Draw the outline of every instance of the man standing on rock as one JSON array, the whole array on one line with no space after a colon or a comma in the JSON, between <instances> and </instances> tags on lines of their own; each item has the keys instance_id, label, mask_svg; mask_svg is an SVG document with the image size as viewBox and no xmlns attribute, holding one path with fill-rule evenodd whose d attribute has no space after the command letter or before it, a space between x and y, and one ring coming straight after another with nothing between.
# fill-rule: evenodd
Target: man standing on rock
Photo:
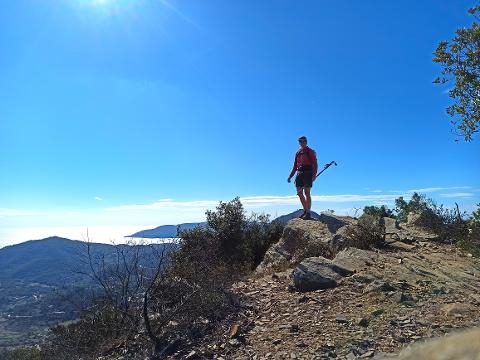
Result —
<instances>
[{"instance_id":1,"label":"man standing on rock","mask_svg":"<svg viewBox=\"0 0 480 360\"><path fill-rule=\"evenodd\" d=\"M297 191L297 195L299 196L303 209L303 213L299 218L306 219L311 219L311 197L310 192L313 182L316 177L318 167L316 155L315 151L307 146L307 139L304 135L298 139L300 148L296 153L293 168L287 180L290 183L292 177L297 173L295 180L295 184Z\"/></svg>"}]
</instances>

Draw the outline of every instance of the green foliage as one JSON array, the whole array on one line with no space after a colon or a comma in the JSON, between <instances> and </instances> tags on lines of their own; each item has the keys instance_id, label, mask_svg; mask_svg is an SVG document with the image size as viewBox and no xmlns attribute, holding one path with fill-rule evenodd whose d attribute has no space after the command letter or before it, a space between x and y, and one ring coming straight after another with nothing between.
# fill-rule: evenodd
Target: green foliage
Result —
<instances>
[{"instance_id":1,"label":"green foliage","mask_svg":"<svg viewBox=\"0 0 480 360\"><path fill-rule=\"evenodd\" d=\"M435 79L434 83L443 84L453 80L455 85L449 91L449 96L454 100L454 104L447 108L447 112L451 117L459 116L461 121L452 121L452 124L460 131L459 135L464 137L465 141L471 141L473 134L477 132L480 120L480 24L474 21L470 28L462 28L457 30L454 39L450 41L441 41L436 49L433 61L443 65L442 76ZM480 5L470 9L469 12L474 18L478 20L477 14L480 12Z\"/></svg>"},{"instance_id":2,"label":"green foliage","mask_svg":"<svg viewBox=\"0 0 480 360\"><path fill-rule=\"evenodd\" d=\"M422 227L433 232L438 235L442 241L457 241L466 237L468 232L467 221L465 220L466 214L460 212L459 208L453 209L447 208L442 205L438 205L431 199L422 194L414 193L408 202L401 197L395 200L397 216L398 220L406 222L410 213L416 217L413 224Z\"/></svg>"},{"instance_id":3,"label":"green foliage","mask_svg":"<svg viewBox=\"0 0 480 360\"><path fill-rule=\"evenodd\" d=\"M30 347L24 348L19 348L11 350L4 349L0 349L0 359L3 360L46 360L39 349Z\"/></svg>"},{"instance_id":4,"label":"green foliage","mask_svg":"<svg viewBox=\"0 0 480 360\"><path fill-rule=\"evenodd\" d=\"M477 209L474 210L468 222L468 236L464 237L464 238L457 242L457 246L472 254L473 256L480 257L480 202L477 206Z\"/></svg>"},{"instance_id":5,"label":"green foliage","mask_svg":"<svg viewBox=\"0 0 480 360\"><path fill-rule=\"evenodd\" d=\"M264 214L252 214L252 216L248 219L245 231L243 249L245 261L247 262L252 270L256 268L262 261L266 252L272 244L278 242L283 232L284 226L278 222L270 222L269 216Z\"/></svg>"},{"instance_id":6,"label":"green foliage","mask_svg":"<svg viewBox=\"0 0 480 360\"><path fill-rule=\"evenodd\" d=\"M477 209L472 212L472 216L470 220L470 226L480 228L480 203L478 204L477 205Z\"/></svg>"},{"instance_id":7,"label":"green foliage","mask_svg":"<svg viewBox=\"0 0 480 360\"><path fill-rule=\"evenodd\" d=\"M395 210L397 214L397 218L399 221L406 222L408 217L408 214L413 213L417 213L419 214L428 211L434 205L433 200L426 198L424 194L419 194L415 192L407 203L403 198L404 197L400 197L395 200L396 209Z\"/></svg>"},{"instance_id":8,"label":"green foliage","mask_svg":"<svg viewBox=\"0 0 480 360\"><path fill-rule=\"evenodd\" d=\"M367 215L371 215L375 217L394 217L394 211L390 209L384 205L383 205L379 207L377 206L365 206L363 210L363 213Z\"/></svg>"},{"instance_id":9,"label":"green foliage","mask_svg":"<svg viewBox=\"0 0 480 360\"><path fill-rule=\"evenodd\" d=\"M195 233L209 243L213 248L217 249L217 254L220 260L238 268L253 269L262 261L265 254L271 244L279 240L283 230L283 226L276 222L270 222L269 216L264 214L253 214L248 218L246 214L238 197L228 202L220 202L215 211L206 211L207 219L208 229L197 229ZM183 239L187 233L191 242L193 234L186 232L179 234Z\"/></svg>"},{"instance_id":10,"label":"green foliage","mask_svg":"<svg viewBox=\"0 0 480 360\"><path fill-rule=\"evenodd\" d=\"M208 210L206 213L208 226L214 231L214 236L218 244L221 257L227 261L232 261L237 263L242 260L243 256L242 252L243 252L242 246L244 242L243 239L246 228L247 221L243 206L238 197L229 202L220 202L215 211Z\"/></svg>"},{"instance_id":11,"label":"green foliage","mask_svg":"<svg viewBox=\"0 0 480 360\"><path fill-rule=\"evenodd\" d=\"M480 243L477 241L473 241L470 239L463 239L456 242L456 245L465 251L472 254L474 256L480 258Z\"/></svg>"}]
</instances>

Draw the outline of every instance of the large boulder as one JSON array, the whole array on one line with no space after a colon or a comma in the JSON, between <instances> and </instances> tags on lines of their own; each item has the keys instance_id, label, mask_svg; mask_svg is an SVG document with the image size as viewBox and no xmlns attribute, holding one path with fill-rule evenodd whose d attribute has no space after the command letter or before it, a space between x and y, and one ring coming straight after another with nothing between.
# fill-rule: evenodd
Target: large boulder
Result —
<instances>
[{"instance_id":1,"label":"large boulder","mask_svg":"<svg viewBox=\"0 0 480 360\"><path fill-rule=\"evenodd\" d=\"M257 272L282 271L295 266L307 257L318 256L323 256L329 258L335 256L330 244L333 235L325 223L318 221L309 221L301 219L292 219L286 226L279 242L271 246L267 251L262 262L257 269Z\"/></svg>"},{"instance_id":2,"label":"large boulder","mask_svg":"<svg viewBox=\"0 0 480 360\"><path fill-rule=\"evenodd\" d=\"M335 287L340 279L353 273L351 270L342 267L335 264L330 260L323 257L312 257L304 260L296 267L293 273L293 279L295 287L298 291L304 292Z\"/></svg>"},{"instance_id":3,"label":"large boulder","mask_svg":"<svg viewBox=\"0 0 480 360\"><path fill-rule=\"evenodd\" d=\"M402 360L436 360L440 359L445 360L480 360L480 328L476 328L470 330L464 331L422 344L412 346L411 348L405 350L395 359Z\"/></svg>"},{"instance_id":4,"label":"large boulder","mask_svg":"<svg viewBox=\"0 0 480 360\"><path fill-rule=\"evenodd\" d=\"M443 225L442 219L431 209L426 209L422 211L412 212L407 215L407 224L422 228L430 229L431 230L441 228Z\"/></svg>"}]
</instances>

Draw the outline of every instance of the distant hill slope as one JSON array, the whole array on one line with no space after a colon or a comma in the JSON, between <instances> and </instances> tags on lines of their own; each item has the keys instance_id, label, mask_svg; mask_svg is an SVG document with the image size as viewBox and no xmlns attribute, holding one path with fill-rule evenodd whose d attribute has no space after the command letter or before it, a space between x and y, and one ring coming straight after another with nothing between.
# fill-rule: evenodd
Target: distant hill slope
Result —
<instances>
[{"instance_id":1,"label":"distant hill slope","mask_svg":"<svg viewBox=\"0 0 480 360\"><path fill-rule=\"evenodd\" d=\"M153 229L149 229L140 231L126 237L137 238L173 238L178 237L177 227L181 230L189 230L193 229L197 227L201 227L203 228L207 227L207 222L200 222L198 223L185 223L177 225L165 225L159 226Z\"/></svg>"},{"instance_id":2,"label":"distant hill slope","mask_svg":"<svg viewBox=\"0 0 480 360\"><path fill-rule=\"evenodd\" d=\"M29 241L0 249L0 349L4 346L32 345L38 344L48 328L61 322L78 318L79 312L78 305L86 306L90 298L92 289L99 286L84 273L91 273L85 261L87 250L85 242L56 237L51 237L46 239ZM153 268L152 264L156 265L160 255L164 250L168 252L177 246L172 243L136 246L90 243L90 252L94 260L104 258L107 266L117 264L117 250L124 252L127 263L132 259L132 254L140 252L140 266Z\"/></svg>"},{"instance_id":3,"label":"distant hill slope","mask_svg":"<svg viewBox=\"0 0 480 360\"><path fill-rule=\"evenodd\" d=\"M5 282L17 280L28 282L33 282L50 285L59 286L85 280L85 276L81 275L80 272L86 272L87 268L84 262L86 251L86 243L81 241L72 240L58 237L51 237L46 239L29 241L15 245L5 247L0 250L0 281ZM112 256L115 252L115 246L110 244L90 243L91 253L95 256L106 255L106 259L112 259ZM171 244L160 244L154 246L171 248L176 245ZM118 246L127 246L125 245L115 245Z\"/></svg>"},{"instance_id":4,"label":"distant hill slope","mask_svg":"<svg viewBox=\"0 0 480 360\"><path fill-rule=\"evenodd\" d=\"M198 223L185 223L177 225L165 225L159 226L153 229L148 229L140 231L125 237L138 238L173 238L178 237L178 233L177 228L180 228L180 230L190 230L199 227L203 228L207 227L207 222L200 222ZM292 219L297 218L304 212L300 209L291 213L278 217L272 221L278 222L284 225ZM311 215L314 219L318 219L320 215L312 210Z\"/></svg>"}]
</instances>

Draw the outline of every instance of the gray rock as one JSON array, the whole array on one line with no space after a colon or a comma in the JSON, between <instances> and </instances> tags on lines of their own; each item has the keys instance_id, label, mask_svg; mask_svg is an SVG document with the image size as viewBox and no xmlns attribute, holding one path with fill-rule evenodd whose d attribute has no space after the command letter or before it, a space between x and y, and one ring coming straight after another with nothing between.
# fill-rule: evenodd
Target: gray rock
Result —
<instances>
[{"instance_id":1,"label":"gray rock","mask_svg":"<svg viewBox=\"0 0 480 360\"><path fill-rule=\"evenodd\" d=\"M321 213L318 219L322 223L326 224L329 230L332 234L334 234L341 228L348 224L345 220L344 220L331 214L325 213Z\"/></svg>"},{"instance_id":2,"label":"gray rock","mask_svg":"<svg viewBox=\"0 0 480 360\"><path fill-rule=\"evenodd\" d=\"M324 256L329 257L333 256L333 252L330 246L330 243L333 235L324 223L317 221L307 221L300 219L294 219L289 221L278 243L271 246L266 253L264 259L257 269L257 273L282 271L299 263L305 258L315 256Z\"/></svg>"},{"instance_id":3,"label":"gray rock","mask_svg":"<svg viewBox=\"0 0 480 360\"><path fill-rule=\"evenodd\" d=\"M369 323L369 320L367 318L363 317L364 318L360 318L357 323L360 326L364 327L368 327Z\"/></svg>"},{"instance_id":4,"label":"gray rock","mask_svg":"<svg viewBox=\"0 0 480 360\"><path fill-rule=\"evenodd\" d=\"M414 298L409 294L404 292L398 292L393 295L393 299L398 303L410 303L414 302Z\"/></svg>"},{"instance_id":5,"label":"gray rock","mask_svg":"<svg viewBox=\"0 0 480 360\"><path fill-rule=\"evenodd\" d=\"M407 224L423 228L429 228L431 229L439 227L443 225L442 221L438 215L434 213L432 209L427 209L421 212L412 212L407 215Z\"/></svg>"},{"instance_id":6,"label":"gray rock","mask_svg":"<svg viewBox=\"0 0 480 360\"><path fill-rule=\"evenodd\" d=\"M350 246L350 241L343 233L338 233L333 236L330 245L334 252L336 253ZM339 232L341 231L346 227L339 229Z\"/></svg>"},{"instance_id":7,"label":"gray rock","mask_svg":"<svg viewBox=\"0 0 480 360\"><path fill-rule=\"evenodd\" d=\"M385 228L385 232L388 233L398 233L400 230L399 224L397 220L389 217L383 217L383 221Z\"/></svg>"},{"instance_id":8,"label":"gray rock","mask_svg":"<svg viewBox=\"0 0 480 360\"><path fill-rule=\"evenodd\" d=\"M344 268L348 269L353 272L357 272L364 269L366 267L373 265L376 261L377 255L372 251L355 248L347 248L337 254L333 261L334 264Z\"/></svg>"},{"instance_id":9,"label":"gray rock","mask_svg":"<svg viewBox=\"0 0 480 360\"><path fill-rule=\"evenodd\" d=\"M363 292L365 293L372 292L387 292L394 291L397 289L388 282L383 280L374 280L374 281L366 286Z\"/></svg>"},{"instance_id":10,"label":"gray rock","mask_svg":"<svg viewBox=\"0 0 480 360\"><path fill-rule=\"evenodd\" d=\"M302 261L293 272L293 280L296 289L303 292L306 291L313 291L321 289L331 288L337 286L337 281L352 274L351 270L343 268L334 264L331 260L321 257L311 257L313 258L308 258Z\"/></svg>"}]
</instances>

